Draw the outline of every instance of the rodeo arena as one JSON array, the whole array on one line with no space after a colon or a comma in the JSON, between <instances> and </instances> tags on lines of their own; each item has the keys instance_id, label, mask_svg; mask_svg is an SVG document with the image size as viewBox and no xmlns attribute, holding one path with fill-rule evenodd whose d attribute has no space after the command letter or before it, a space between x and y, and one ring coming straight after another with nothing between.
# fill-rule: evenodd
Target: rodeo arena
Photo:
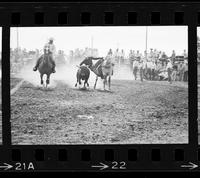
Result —
<instances>
[{"instance_id":1,"label":"rodeo arena","mask_svg":"<svg viewBox=\"0 0 200 178\"><path fill-rule=\"evenodd\" d=\"M107 55L101 56L99 48L95 48L93 45L83 48L69 49L67 52L63 49L57 49L56 40L53 36L48 44L40 49L30 50L18 47L10 49L11 95L11 118L12 144L18 145L29 144L33 145L50 144L152 144L188 143L188 57L186 49L182 49L182 53L178 54L172 48L170 56L158 49L146 48L143 52L137 49L117 48L107 48Z\"/></svg>"}]
</instances>

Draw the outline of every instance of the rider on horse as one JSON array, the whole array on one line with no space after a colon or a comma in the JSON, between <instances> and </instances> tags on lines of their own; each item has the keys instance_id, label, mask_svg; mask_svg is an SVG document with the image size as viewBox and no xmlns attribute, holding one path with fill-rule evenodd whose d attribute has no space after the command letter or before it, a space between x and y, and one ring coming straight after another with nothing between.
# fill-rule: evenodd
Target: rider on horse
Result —
<instances>
[{"instance_id":1,"label":"rider on horse","mask_svg":"<svg viewBox=\"0 0 200 178\"><path fill-rule=\"evenodd\" d=\"M49 38L49 41L46 45L45 43L44 50L45 55L47 53L49 56L51 60L53 67L52 66L52 71L53 73L57 72L55 70L55 62L53 58L53 56L55 53L56 49L54 44L53 43L54 38L53 40L53 38ZM39 57L34 68L33 67L33 71L37 71L38 68L40 63L44 56L43 54L40 58Z\"/></svg>"}]
</instances>

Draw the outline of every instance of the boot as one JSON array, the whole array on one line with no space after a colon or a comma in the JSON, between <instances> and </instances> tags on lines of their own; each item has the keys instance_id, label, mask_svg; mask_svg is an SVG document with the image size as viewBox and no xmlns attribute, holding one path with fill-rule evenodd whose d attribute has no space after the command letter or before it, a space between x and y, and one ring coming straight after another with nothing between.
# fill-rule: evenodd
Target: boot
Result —
<instances>
[{"instance_id":1,"label":"boot","mask_svg":"<svg viewBox=\"0 0 200 178\"><path fill-rule=\"evenodd\" d=\"M52 73L55 73L56 72L54 67L53 66Z\"/></svg>"},{"instance_id":2,"label":"boot","mask_svg":"<svg viewBox=\"0 0 200 178\"><path fill-rule=\"evenodd\" d=\"M33 71L37 71L37 67L35 66L33 69Z\"/></svg>"}]
</instances>

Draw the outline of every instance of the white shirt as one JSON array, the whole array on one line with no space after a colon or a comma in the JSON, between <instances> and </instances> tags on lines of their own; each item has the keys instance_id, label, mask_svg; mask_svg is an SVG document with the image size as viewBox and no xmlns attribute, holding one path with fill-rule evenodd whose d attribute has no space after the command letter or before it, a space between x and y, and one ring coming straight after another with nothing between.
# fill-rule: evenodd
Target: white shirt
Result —
<instances>
[{"instance_id":1,"label":"white shirt","mask_svg":"<svg viewBox=\"0 0 200 178\"><path fill-rule=\"evenodd\" d=\"M136 59L133 63L133 68L139 65L139 63Z\"/></svg>"},{"instance_id":2,"label":"white shirt","mask_svg":"<svg viewBox=\"0 0 200 178\"><path fill-rule=\"evenodd\" d=\"M172 69L172 63L170 62L168 62L166 68L166 69L170 69L168 68Z\"/></svg>"},{"instance_id":3,"label":"white shirt","mask_svg":"<svg viewBox=\"0 0 200 178\"><path fill-rule=\"evenodd\" d=\"M56 52L56 50L55 45L53 44L51 44L47 43L46 45L45 43L44 49L48 49L54 56Z\"/></svg>"},{"instance_id":4,"label":"white shirt","mask_svg":"<svg viewBox=\"0 0 200 178\"><path fill-rule=\"evenodd\" d=\"M144 62L140 62L138 66L138 68L140 68L144 69L145 67L145 66Z\"/></svg>"}]
</instances>

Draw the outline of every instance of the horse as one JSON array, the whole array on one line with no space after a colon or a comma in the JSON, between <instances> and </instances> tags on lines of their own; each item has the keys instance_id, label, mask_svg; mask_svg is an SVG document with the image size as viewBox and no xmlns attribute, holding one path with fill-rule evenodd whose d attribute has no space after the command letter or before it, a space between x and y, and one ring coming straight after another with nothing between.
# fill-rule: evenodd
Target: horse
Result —
<instances>
[{"instance_id":1,"label":"horse","mask_svg":"<svg viewBox=\"0 0 200 178\"><path fill-rule=\"evenodd\" d=\"M84 88L86 88L85 84L86 86L86 83L89 88L89 85L88 80L90 75L90 71L87 66L78 66L79 68L77 71L76 78L77 76L77 83L75 85L76 88L78 83L80 86L81 84L81 80L84 80Z\"/></svg>"},{"instance_id":2,"label":"horse","mask_svg":"<svg viewBox=\"0 0 200 178\"><path fill-rule=\"evenodd\" d=\"M90 70L94 72L96 74L96 78L94 86L94 90L96 88L97 80L98 82L98 77L102 77L100 78L103 79L104 89L105 91L105 86L107 83L107 76L108 78L108 86L110 91L111 83L111 77L113 74L113 68L114 64L109 60L104 60L104 58L100 57L102 58L86 57L80 64L80 66L84 64L88 66ZM94 66L92 60L98 60Z\"/></svg>"},{"instance_id":3,"label":"horse","mask_svg":"<svg viewBox=\"0 0 200 178\"><path fill-rule=\"evenodd\" d=\"M38 68L39 73L40 71L41 85L44 85L43 79L43 75L45 74L47 75L46 82L46 86L45 86L47 89L47 86L50 82L50 76L52 72L52 69L53 65L50 59L50 55L48 53L44 53L41 60L40 61Z\"/></svg>"}]
</instances>

